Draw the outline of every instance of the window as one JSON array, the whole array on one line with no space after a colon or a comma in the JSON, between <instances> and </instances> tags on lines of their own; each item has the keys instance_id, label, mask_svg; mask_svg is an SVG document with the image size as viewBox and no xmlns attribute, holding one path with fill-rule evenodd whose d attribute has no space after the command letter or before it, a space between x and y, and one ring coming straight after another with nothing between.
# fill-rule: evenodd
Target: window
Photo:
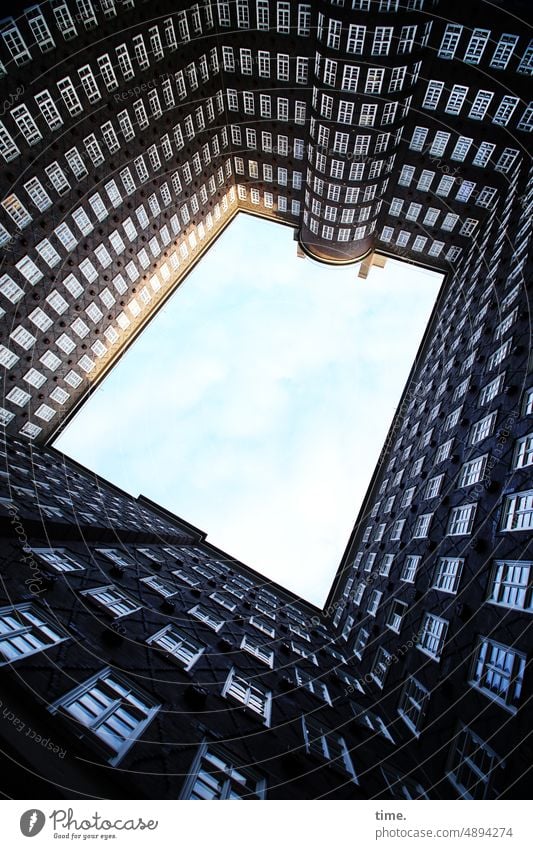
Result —
<instances>
[{"instance_id":1,"label":"window","mask_svg":"<svg viewBox=\"0 0 533 849\"><path fill-rule=\"evenodd\" d=\"M518 492L510 496L505 499L503 508L501 530L506 531L521 531L533 528L533 490Z\"/></svg>"},{"instance_id":2,"label":"window","mask_svg":"<svg viewBox=\"0 0 533 849\"><path fill-rule=\"evenodd\" d=\"M459 478L458 485L459 488L470 486L475 483L479 482L483 477L486 465L488 459L488 455L484 455L469 461L462 466Z\"/></svg>"},{"instance_id":3,"label":"window","mask_svg":"<svg viewBox=\"0 0 533 849\"><path fill-rule=\"evenodd\" d=\"M512 345L512 336L491 354L487 362L487 371L492 371L509 355Z\"/></svg>"},{"instance_id":4,"label":"window","mask_svg":"<svg viewBox=\"0 0 533 849\"><path fill-rule=\"evenodd\" d=\"M514 712L520 699L526 662L526 656L510 647L499 643L487 637L481 637L475 654L470 681L471 685L490 696L493 700Z\"/></svg>"},{"instance_id":5,"label":"window","mask_svg":"<svg viewBox=\"0 0 533 849\"><path fill-rule=\"evenodd\" d=\"M407 555L400 578L400 580L409 583L414 583L417 570L421 560L421 555Z\"/></svg>"},{"instance_id":6,"label":"window","mask_svg":"<svg viewBox=\"0 0 533 849\"><path fill-rule=\"evenodd\" d=\"M469 799L483 799L487 797L491 779L497 766L501 765L500 760L493 750L480 738L466 726L461 725L454 742L454 747L450 756L447 775L449 779L459 792L462 798Z\"/></svg>"},{"instance_id":7,"label":"window","mask_svg":"<svg viewBox=\"0 0 533 849\"><path fill-rule=\"evenodd\" d=\"M435 660L439 660L442 652L447 631L448 625L447 621L430 613L425 613L422 623L417 648Z\"/></svg>"},{"instance_id":8,"label":"window","mask_svg":"<svg viewBox=\"0 0 533 849\"><path fill-rule=\"evenodd\" d=\"M533 464L533 432L516 441L514 457L513 468L518 469L527 467Z\"/></svg>"},{"instance_id":9,"label":"window","mask_svg":"<svg viewBox=\"0 0 533 849\"><path fill-rule=\"evenodd\" d=\"M140 737L156 714L160 707L145 692L133 688L126 679L116 674L114 670L107 668L72 690L49 707L50 712L54 714L58 713L73 719L78 727L83 726L91 731L111 755L109 763L115 767L123 758L136 739Z\"/></svg>"},{"instance_id":10,"label":"window","mask_svg":"<svg viewBox=\"0 0 533 849\"><path fill-rule=\"evenodd\" d=\"M278 0L277 5L277 32L283 34L290 34L290 2L281 2Z\"/></svg>"},{"instance_id":11,"label":"window","mask_svg":"<svg viewBox=\"0 0 533 849\"><path fill-rule=\"evenodd\" d=\"M230 672L222 690L222 696L238 702L245 706L250 712L261 717L267 727L270 723L272 697L270 692L251 683L243 677L233 668Z\"/></svg>"},{"instance_id":12,"label":"window","mask_svg":"<svg viewBox=\"0 0 533 849\"><path fill-rule=\"evenodd\" d=\"M493 604L518 610L533 612L533 588L531 579L533 574L533 563L529 561L495 561L489 584L487 600Z\"/></svg>"},{"instance_id":13,"label":"window","mask_svg":"<svg viewBox=\"0 0 533 849\"><path fill-rule=\"evenodd\" d=\"M424 497L426 500L439 496L444 476L443 474L432 477L427 483Z\"/></svg>"},{"instance_id":14,"label":"window","mask_svg":"<svg viewBox=\"0 0 533 849\"><path fill-rule=\"evenodd\" d=\"M390 27L377 26L375 30L372 48L372 56L379 56L388 55L389 53L394 28Z\"/></svg>"},{"instance_id":15,"label":"window","mask_svg":"<svg viewBox=\"0 0 533 849\"><path fill-rule=\"evenodd\" d=\"M4 607L0 609L0 666L12 663L20 659L48 649L67 639L67 634L45 616L32 604L20 604L10 607Z\"/></svg>"},{"instance_id":16,"label":"window","mask_svg":"<svg viewBox=\"0 0 533 849\"><path fill-rule=\"evenodd\" d=\"M41 548L33 548L32 551L43 561L54 568L57 572L66 572L83 570L85 567L81 564L70 554L63 549Z\"/></svg>"},{"instance_id":17,"label":"window","mask_svg":"<svg viewBox=\"0 0 533 849\"><path fill-rule=\"evenodd\" d=\"M380 689L383 689L386 677L392 660L392 656L384 647L380 646L376 652L370 674L374 681Z\"/></svg>"},{"instance_id":18,"label":"window","mask_svg":"<svg viewBox=\"0 0 533 849\"><path fill-rule=\"evenodd\" d=\"M297 642L291 641L290 645L293 652L304 658L308 660L313 664L318 666L318 662L315 654L308 648Z\"/></svg>"},{"instance_id":19,"label":"window","mask_svg":"<svg viewBox=\"0 0 533 849\"><path fill-rule=\"evenodd\" d=\"M370 595L368 604L367 611L369 615L375 617L377 613L381 599L383 595L383 592L376 590L372 590Z\"/></svg>"},{"instance_id":20,"label":"window","mask_svg":"<svg viewBox=\"0 0 533 849\"><path fill-rule=\"evenodd\" d=\"M365 85L365 93L373 94L371 93L380 94L383 82L385 71L383 68L368 68Z\"/></svg>"},{"instance_id":21,"label":"window","mask_svg":"<svg viewBox=\"0 0 533 849\"><path fill-rule=\"evenodd\" d=\"M255 771L243 766L221 747L204 742L200 747L180 796L181 800L223 800L264 799L266 791L266 782Z\"/></svg>"},{"instance_id":22,"label":"window","mask_svg":"<svg viewBox=\"0 0 533 849\"><path fill-rule=\"evenodd\" d=\"M497 412L493 412L477 422L473 424L470 434L470 441L472 445L476 444L492 434L497 416Z\"/></svg>"},{"instance_id":23,"label":"window","mask_svg":"<svg viewBox=\"0 0 533 849\"><path fill-rule=\"evenodd\" d=\"M438 57L446 59L453 59L460 39L463 28L462 26L455 24L447 24L438 53Z\"/></svg>"},{"instance_id":24,"label":"window","mask_svg":"<svg viewBox=\"0 0 533 849\"><path fill-rule=\"evenodd\" d=\"M55 130L62 126L63 122L55 103L48 90L44 90L35 96L35 100L40 110L50 129Z\"/></svg>"},{"instance_id":25,"label":"window","mask_svg":"<svg viewBox=\"0 0 533 849\"><path fill-rule=\"evenodd\" d=\"M216 632L220 631L225 621L217 616L202 605L196 605L188 611L188 613Z\"/></svg>"},{"instance_id":26,"label":"window","mask_svg":"<svg viewBox=\"0 0 533 849\"><path fill-rule=\"evenodd\" d=\"M306 672L296 667L295 670L295 679L298 686L303 687L316 696L328 705L332 704L330 696L326 685L321 681L313 677Z\"/></svg>"},{"instance_id":27,"label":"window","mask_svg":"<svg viewBox=\"0 0 533 849\"><path fill-rule=\"evenodd\" d=\"M408 605L405 603L397 599L393 599L390 606L386 621L386 627L398 634L400 633L403 618L407 610Z\"/></svg>"},{"instance_id":28,"label":"window","mask_svg":"<svg viewBox=\"0 0 533 849\"><path fill-rule=\"evenodd\" d=\"M510 96L504 96L493 117L492 122L502 126L506 126L513 114L519 102L519 98Z\"/></svg>"},{"instance_id":29,"label":"window","mask_svg":"<svg viewBox=\"0 0 533 849\"><path fill-rule=\"evenodd\" d=\"M176 594L177 590L176 586L156 576L152 575L141 579L141 583L145 584L157 592L165 598L169 598Z\"/></svg>"},{"instance_id":30,"label":"window","mask_svg":"<svg viewBox=\"0 0 533 849\"><path fill-rule=\"evenodd\" d=\"M464 561L462 558L448 557L441 557L436 566L433 581L433 588L447 593L454 594L457 592L461 577Z\"/></svg>"},{"instance_id":31,"label":"window","mask_svg":"<svg viewBox=\"0 0 533 849\"><path fill-rule=\"evenodd\" d=\"M244 635L241 642L240 647L242 649L253 656L257 658L271 668L273 668L274 662L274 651L268 648L263 644L252 638L247 635Z\"/></svg>"},{"instance_id":32,"label":"window","mask_svg":"<svg viewBox=\"0 0 533 849\"><path fill-rule=\"evenodd\" d=\"M460 85L454 85L449 96L445 109L446 114L459 115L463 105L468 92L468 87ZM449 138L449 134L447 134Z\"/></svg>"},{"instance_id":33,"label":"window","mask_svg":"<svg viewBox=\"0 0 533 849\"><path fill-rule=\"evenodd\" d=\"M405 490L400 503L400 506L405 508L411 506L416 488L417 487L410 487Z\"/></svg>"},{"instance_id":34,"label":"window","mask_svg":"<svg viewBox=\"0 0 533 849\"><path fill-rule=\"evenodd\" d=\"M303 36L310 36L311 9L311 6L307 4L298 4L298 35ZM266 4L268 7L268 2Z\"/></svg>"},{"instance_id":35,"label":"window","mask_svg":"<svg viewBox=\"0 0 533 849\"><path fill-rule=\"evenodd\" d=\"M474 29L470 38L464 57L465 62L473 64L478 64L484 51L490 36L490 30L480 29Z\"/></svg>"},{"instance_id":36,"label":"window","mask_svg":"<svg viewBox=\"0 0 533 849\"><path fill-rule=\"evenodd\" d=\"M385 554L381 562L379 570L379 576L389 576L390 572L394 559L394 554Z\"/></svg>"},{"instance_id":37,"label":"window","mask_svg":"<svg viewBox=\"0 0 533 849\"><path fill-rule=\"evenodd\" d=\"M104 608L115 618L126 616L141 609L140 605L131 599L122 591L112 585L108 585L88 590L82 591L81 595L89 598L98 605Z\"/></svg>"},{"instance_id":38,"label":"window","mask_svg":"<svg viewBox=\"0 0 533 849\"><path fill-rule=\"evenodd\" d=\"M428 798L427 794L422 786L410 778L388 768L381 767L381 771L386 782L387 786L392 798L406 800L411 800L424 798Z\"/></svg>"},{"instance_id":39,"label":"window","mask_svg":"<svg viewBox=\"0 0 533 849\"><path fill-rule=\"evenodd\" d=\"M390 535L390 541L396 541L401 539L402 534L406 519L401 519L397 520L393 523Z\"/></svg>"},{"instance_id":40,"label":"window","mask_svg":"<svg viewBox=\"0 0 533 849\"><path fill-rule=\"evenodd\" d=\"M349 774L353 781L358 782L348 749L342 737L328 730L323 729L318 723L307 717L302 717L303 735L307 754L315 755L322 759L330 761L338 767Z\"/></svg>"},{"instance_id":41,"label":"window","mask_svg":"<svg viewBox=\"0 0 533 849\"><path fill-rule=\"evenodd\" d=\"M473 525L477 504L461 505L451 510L447 530L447 534L451 536L460 535L467 535L471 533Z\"/></svg>"},{"instance_id":42,"label":"window","mask_svg":"<svg viewBox=\"0 0 533 849\"><path fill-rule=\"evenodd\" d=\"M435 463L438 464L449 458L450 456L453 443L453 438L440 445L437 450L435 456Z\"/></svg>"},{"instance_id":43,"label":"window","mask_svg":"<svg viewBox=\"0 0 533 849\"><path fill-rule=\"evenodd\" d=\"M356 722L363 727L369 729L375 733L380 735L390 742L394 743L394 740L387 726L381 717L377 714L360 706L360 705L352 701L351 706Z\"/></svg>"},{"instance_id":44,"label":"window","mask_svg":"<svg viewBox=\"0 0 533 849\"><path fill-rule=\"evenodd\" d=\"M501 36L495 49L490 63L490 67L500 69L505 69L513 53L519 38L517 35L509 34L506 33Z\"/></svg>"},{"instance_id":45,"label":"window","mask_svg":"<svg viewBox=\"0 0 533 849\"><path fill-rule=\"evenodd\" d=\"M168 625L147 639L147 644L156 647L164 652L166 656L175 660L187 671L191 669L201 656L206 647L178 629L173 625Z\"/></svg>"},{"instance_id":46,"label":"window","mask_svg":"<svg viewBox=\"0 0 533 849\"><path fill-rule=\"evenodd\" d=\"M486 167L494 150L496 146L494 143L482 142L479 146L478 150L473 160L473 164L479 167Z\"/></svg>"},{"instance_id":47,"label":"window","mask_svg":"<svg viewBox=\"0 0 533 849\"><path fill-rule=\"evenodd\" d=\"M430 696L429 690L422 686L418 680L411 676L406 682L401 693L398 709L399 714L410 729L417 736L419 736L426 712Z\"/></svg>"},{"instance_id":48,"label":"window","mask_svg":"<svg viewBox=\"0 0 533 849\"><path fill-rule=\"evenodd\" d=\"M479 406L483 406L488 403L500 394L503 388L505 374L500 374L482 388L479 394Z\"/></svg>"},{"instance_id":49,"label":"window","mask_svg":"<svg viewBox=\"0 0 533 849\"><path fill-rule=\"evenodd\" d=\"M477 93L470 110L468 114L468 117L475 120L481 120L483 119L492 100L495 93L489 91L481 90Z\"/></svg>"},{"instance_id":50,"label":"window","mask_svg":"<svg viewBox=\"0 0 533 849\"><path fill-rule=\"evenodd\" d=\"M403 87L404 82L407 70L406 65L401 67L393 68L391 71L391 76L388 91L393 92L401 91Z\"/></svg>"},{"instance_id":51,"label":"window","mask_svg":"<svg viewBox=\"0 0 533 849\"><path fill-rule=\"evenodd\" d=\"M431 110L435 110L437 106L444 87L444 82L436 81L433 80L429 82L422 105L422 107Z\"/></svg>"},{"instance_id":52,"label":"window","mask_svg":"<svg viewBox=\"0 0 533 849\"><path fill-rule=\"evenodd\" d=\"M433 515L433 512L428 514L423 514L417 517L413 532L413 539L426 538L428 535L429 529Z\"/></svg>"},{"instance_id":53,"label":"window","mask_svg":"<svg viewBox=\"0 0 533 849\"><path fill-rule=\"evenodd\" d=\"M533 41L530 42L523 55L517 70L518 73L529 75L533 75Z\"/></svg>"}]
</instances>

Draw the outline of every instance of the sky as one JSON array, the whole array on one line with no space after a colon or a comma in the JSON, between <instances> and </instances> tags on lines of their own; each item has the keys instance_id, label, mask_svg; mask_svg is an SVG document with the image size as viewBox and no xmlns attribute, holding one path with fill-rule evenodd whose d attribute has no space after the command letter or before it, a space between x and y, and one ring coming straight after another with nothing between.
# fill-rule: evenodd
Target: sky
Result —
<instances>
[{"instance_id":1,"label":"sky","mask_svg":"<svg viewBox=\"0 0 533 849\"><path fill-rule=\"evenodd\" d=\"M316 605L324 605L441 284L440 275L391 259L383 270L374 267L365 281L357 277L358 266L332 267L297 257L293 230L240 213L229 227L92 395L55 443L55 447L136 497L140 492L208 533L208 541Z\"/></svg>"}]
</instances>

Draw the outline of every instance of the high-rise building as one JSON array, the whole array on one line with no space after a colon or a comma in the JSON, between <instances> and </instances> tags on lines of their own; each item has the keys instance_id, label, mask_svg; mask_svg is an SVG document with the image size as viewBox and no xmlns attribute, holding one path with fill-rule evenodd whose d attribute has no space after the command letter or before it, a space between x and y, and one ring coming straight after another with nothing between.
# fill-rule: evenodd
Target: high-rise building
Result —
<instances>
[{"instance_id":1,"label":"high-rise building","mask_svg":"<svg viewBox=\"0 0 533 849\"><path fill-rule=\"evenodd\" d=\"M520 798L531 756L528 738L528 628L532 614L533 387L528 289L533 200L533 175L526 149L533 118L528 90L533 64L525 1L497 4L387 0L339 0L175 3L126 0L55 0L18 9L0 25L0 69L5 85L0 130L0 152L5 160L0 215L3 395L2 598L0 613L0 667L4 721L0 726L10 795L182 798ZM292 226L302 253L329 264L358 263L376 251L444 271L443 286L325 609L320 611L211 546L202 532L144 499L135 500L48 447L61 427L239 210Z\"/></svg>"}]
</instances>

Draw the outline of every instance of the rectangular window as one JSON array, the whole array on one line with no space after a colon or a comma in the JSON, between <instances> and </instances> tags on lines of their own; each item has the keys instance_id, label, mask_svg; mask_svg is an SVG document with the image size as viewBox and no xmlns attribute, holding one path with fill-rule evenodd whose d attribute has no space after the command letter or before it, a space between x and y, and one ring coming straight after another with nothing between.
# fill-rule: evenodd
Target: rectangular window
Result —
<instances>
[{"instance_id":1,"label":"rectangular window","mask_svg":"<svg viewBox=\"0 0 533 849\"><path fill-rule=\"evenodd\" d=\"M202 605L196 605L188 611L188 613L216 632L220 631L225 621Z\"/></svg>"},{"instance_id":2,"label":"rectangular window","mask_svg":"<svg viewBox=\"0 0 533 849\"><path fill-rule=\"evenodd\" d=\"M398 634L400 633L403 619L407 611L408 605L405 603L397 599L393 599L390 606L386 621L386 627Z\"/></svg>"},{"instance_id":3,"label":"rectangular window","mask_svg":"<svg viewBox=\"0 0 533 849\"><path fill-rule=\"evenodd\" d=\"M474 120L481 120L484 118L488 108L494 96L494 93L490 91L480 90L477 94L468 113L468 117Z\"/></svg>"},{"instance_id":4,"label":"rectangular window","mask_svg":"<svg viewBox=\"0 0 533 849\"><path fill-rule=\"evenodd\" d=\"M421 625L419 642L417 644L417 648L435 660L439 660L442 653L448 626L448 621L426 612Z\"/></svg>"},{"instance_id":5,"label":"rectangular window","mask_svg":"<svg viewBox=\"0 0 533 849\"><path fill-rule=\"evenodd\" d=\"M519 97L505 96L500 103L493 117L492 122L495 124L502 126L506 126L513 114L519 102Z\"/></svg>"},{"instance_id":6,"label":"rectangular window","mask_svg":"<svg viewBox=\"0 0 533 849\"><path fill-rule=\"evenodd\" d=\"M476 652L473 664L470 683L498 703L514 712L517 709L521 694L526 663L526 656L510 647L499 643L487 637L481 637Z\"/></svg>"},{"instance_id":7,"label":"rectangular window","mask_svg":"<svg viewBox=\"0 0 533 849\"><path fill-rule=\"evenodd\" d=\"M513 468L518 469L525 468L533 464L533 432L521 438L516 440L513 464Z\"/></svg>"},{"instance_id":8,"label":"rectangular window","mask_svg":"<svg viewBox=\"0 0 533 849\"><path fill-rule=\"evenodd\" d=\"M413 531L413 539L426 538L428 535L430 526L433 515L433 513L419 515L417 519Z\"/></svg>"},{"instance_id":9,"label":"rectangular window","mask_svg":"<svg viewBox=\"0 0 533 849\"><path fill-rule=\"evenodd\" d=\"M266 645L247 635L244 635L240 644L240 648L258 659L267 665L268 667L273 668L274 664L274 651Z\"/></svg>"},{"instance_id":10,"label":"rectangular window","mask_svg":"<svg viewBox=\"0 0 533 849\"><path fill-rule=\"evenodd\" d=\"M401 693L398 709L399 714L410 729L417 737L420 733L430 696L430 691L421 685L417 679L410 677L406 682Z\"/></svg>"},{"instance_id":11,"label":"rectangular window","mask_svg":"<svg viewBox=\"0 0 533 849\"><path fill-rule=\"evenodd\" d=\"M277 5L277 32L283 34L290 34L290 2L281 2L278 0Z\"/></svg>"},{"instance_id":12,"label":"rectangular window","mask_svg":"<svg viewBox=\"0 0 533 849\"><path fill-rule=\"evenodd\" d=\"M486 465L488 459L488 455L484 455L469 461L462 466L459 478L458 485L459 488L469 486L480 481L483 477Z\"/></svg>"},{"instance_id":13,"label":"rectangular window","mask_svg":"<svg viewBox=\"0 0 533 849\"><path fill-rule=\"evenodd\" d=\"M90 730L111 755L109 762L113 767L118 764L135 741L145 730L159 709L158 705L144 692L136 689L109 667L72 690L49 707L50 712L54 714L59 713L74 720L78 729L80 724Z\"/></svg>"},{"instance_id":14,"label":"rectangular window","mask_svg":"<svg viewBox=\"0 0 533 849\"><path fill-rule=\"evenodd\" d=\"M350 755L344 739L338 735L321 727L315 720L302 716L302 723L306 752L310 755L314 755L323 760L329 761L338 768L349 774L353 782L358 782Z\"/></svg>"},{"instance_id":15,"label":"rectangular window","mask_svg":"<svg viewBox=\"0 0 533 849\"><path fill-rule=\"evenodd\" d=\"M481 58L490 37L490 30L476 28L473 31L465 53L463 61L472 64L478 64Z\"/></svg>"},{"instance_id":16,"label":"rectangular window","mask_svg":"<svg viewBox=\"0 0 533 849\"><path fill-rule=\"evenodd\" d=\"M436 110L439 101L444 87L444 82L431 80L428 85L422 105L422 108L430 110Z\"/></svg>"},{"instance_id":17,"label":"rectangular window","mask_svg":"<svg viewBox=\"0 0 533 849\"><path fill-rule=\"evenodd\" d=\"M505 69L507 66L510 59L519 40L519 36L511 34L504 33L500 38L492 56L490 63L490 67L500 69Z\"/></svg>"},{"instance_id":18,"label":"rectangular window","mask_svg":"<svg viewBox=\"0 0 533 849\"><path fill-rule=\"evenodd\" d=\"M462 33L463 28L461 25L453 24L447 24L438 53L439 58L448 59L453 59Z\"/></svg>"},{"instance_id":19,"label":"rectangular window","mask_svg":"<svg viewBox=\"0 0 533 849\"><path fill-rule=\"evenodd\" d=\"M377 613L381 599L383 595L383 592L376 590L372 590L369 599L367 609L367 613L371 616L375 617Z\"/></svg>"},{"instance_id":20,"label":"rectangular window","mask_svg":"<svg viewBox=\"0 0 533 849\"><path fill-rule=\"evenodd\" d=\"M67 639L67 634L60 629L55 622L51 621L32 604L21 604L13 606L0 608L0 666L10 664L20 659L48 649Z\"/></svg>"},{"instance_id":21,"label":"rectangular window","mask_svg":"<svg viewBox=\"0 0 533 849\"><path fill-rule=\"evenodd\" d=\"M460 112L466 98L468 91L468 86L454 85L450 94L444 111L448 114L458 115Z\"/></svg>"},{"instance_id":22,"label":"rectangular window","mask_svg":"<svg viewBox=\"0 0 533 849\"><path fill-rule=\"evenodd\" d=\"M181 800L225 800L264 799L266 794L266 782L254 771L243 765L219 746L203 742L200 747L180 796Z\"/></svg>"},{"instance_id":23,"label":"rectangular window","mask_svg":"<svg viewBox=\"0 0 533 849\"><path fill-rule=\"evenodd\" d=\"M372 678L379 688L383 689L389 668L392 661L392 655L383 647L381 646L377 649L371 669L370 674Z\"/></svg>"},{"instance_id":24,"label":"rectangular window","mask_svg":"<svg viewBox=\"0 0 533 849\"><path fill-rule=\"evenodd\" d=\"M172 658L185 670L190 670L199 659L204 651L205 646L177 628L173 625L168 625L147 639L147 644L158 648L167 656Z\"/></svg>"},{"instance_id":25,"label":"rectangular window","mask_svg":"<svg viewBox=\"0 0 533 849\"><path fill-rule=\"evenodd\" d=\"M109 585L86 590L81 593L84 597L88 597L98 605L104 608L115 618L126 616L142 608L139 604L131 599L113 585Z\"/></svg>"},{"instance_id":26,"label":"rectangular window","mask_svg":"<svg viewBox=\"0 0 533 849\"><path fill-rule=\"evenodd\" d=\"M471 533L476 512L477 504L473 503L456 507L451 510L448 523L447 534L451 536L463 535L467 535Z\"/></svg>"},{"instance_id":27,"label":"rectangular window","mask_svg":"<svg viewBox=\"0 0 533 849\"><path fill-rule=\"evenodd\" d=\"M271 708L272 696L271 692L255 685L242 676L233 668L230 672L223 687L222 692L223 697L232 699L243 705L252 713L261 717L265 725L270 725Z\"/></svg>"},{"instance_id":28,"label":"rectangular window","mask_svg":"<svg viewBox=\"0 0 533 849\"><path fill-rule=\"evenodd\" d=\"M433 581L433 588L447 593L454 594L457 592L461 577L464 561L462 558L448 557L441 557L436 565Z\"/></svg>"},{"instance_id":29,"label":"rectangular window","mask_svg":"<svg viewBox=\"0 0 533 849\"><path fill-rule=\"evenodd\" d=\"M505 499L502 515L501 531L519 531L530 530L533 526L533 490L529 490L515 493Z\"/></svg>"},{"instance_id":30,"label":"rectangular window","mask_svg":"<svg viewBox=\"0 0 533 849\"><path fill-rule=\"evenodd\" d=\"M529 561L514 561L495 561L489 584L487 600L493 604L522 611L533 612L533 586L532 582L533 570L533 564Z\"/></svg>"},{"instance_id":31,"label":"rectangular window","mask_svg":"<svg viewBox=\"0 0 533 849\"><path fill-rule=\"evenodd\" d=\"M387 27L379 26L375 28L372 50L372 56L384 56L389 54L393 33L393 27Z\"/></svg>"},{"instance_id":32,"label":"rectangular window","mask_svg":"<svg viewBox=\"0 0 533 849\"><path fill-rule=\"evenodd\" d=\"M414 583L416 575L421 559L421 555L407 555L400 577L401 582Z\"/></svg>"},{"instance_id":33,"label":"rectangular window","mask_svg":"<svg viewBox=\"0 0 533 849\"><path fill-rule=\"evenodd\" d=\"M449 779L459 792L462 799L485 799L496 768L500 764L500 760L493 750L480 738L466 726L462 725L455 737L454 747L450 756L447 775Z\"/></svg>"}]
</instances>

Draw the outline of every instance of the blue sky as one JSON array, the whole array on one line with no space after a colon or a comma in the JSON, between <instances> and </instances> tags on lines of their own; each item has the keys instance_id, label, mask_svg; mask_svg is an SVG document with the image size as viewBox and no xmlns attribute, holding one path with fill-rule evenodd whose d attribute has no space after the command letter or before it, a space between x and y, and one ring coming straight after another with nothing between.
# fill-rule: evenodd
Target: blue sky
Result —
<instances>
[{"instance_id":1,"label":"blue sky","mask_svg":"<svg viewBox=\"0 0 533 849\"><path fill-rule=\"evenodd\" d=\"M373 269L366 281L357 277L358 267L331 268L297 256L291 229L240 214L76 416L54 446L136 496L141 492L207 532L209 541L314 603L324 603L440 286L440 276L391 259L384 270Z\"/></svg>"}]
</instances>

